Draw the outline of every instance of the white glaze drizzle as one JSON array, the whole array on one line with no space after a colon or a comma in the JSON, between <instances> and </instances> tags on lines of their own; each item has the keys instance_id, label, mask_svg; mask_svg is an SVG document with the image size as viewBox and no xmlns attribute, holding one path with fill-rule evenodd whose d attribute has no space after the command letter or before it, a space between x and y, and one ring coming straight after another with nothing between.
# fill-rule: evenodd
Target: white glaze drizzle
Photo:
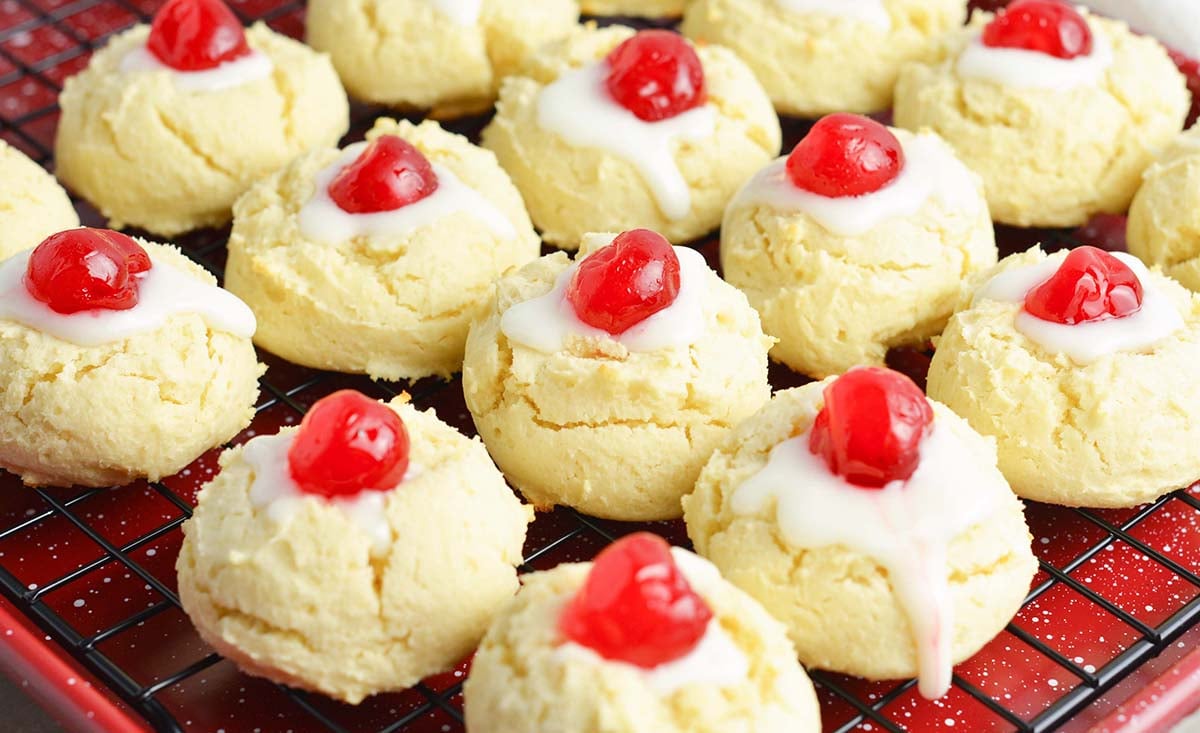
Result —
<instances>
[{"instance_id":1,"label":"white glaze drizzle","mask_svg":"<svg viewBox=\"0 0 1200 733\"><path fill-rule=\"evenodd\" d=\"M932 134L920 134L901 143L905 153L905 164L897 177L880 190L859 196L827 197L796 187L786 170L787 156L780 157L756 174L735 196L734 205L765 205L787 211L798 211L809 215L830 232L840 236L860 236L889 219L914 215L931 197L937 200L946 208L967 215L977 214L984 202L978 185L965 165Z\"/></svg>"},{"instance_id":2,"label":"white glaze drizzle","mask_svg":"<svg viewBox=\"0 0 1200 733\"><path fill-rule=\"evenodd\" d=\"M562 350L570 337L613 339L634 352L645 352L695 343L703 333L705 327L703 307L707 292L706 281L710 271L702 255L689 247L673 247L680 261L680 289L673 303L622 333L615 336L581 321L566 297L566 289L580 262L573 263L558 276L554 287L549 293L512 306L501 315L500 329L510 341L546 353L552 353Z\"/></svg>"},{"instance_id":3,"label":"white glaze drizzle","mask_svg":"<svg viewBox=\"0 0 1200 733\"><path fill-rule=\"evenodd\" d=\"M480 16L482 5L482 0L427 0L435 9L455 23L462 26L472 26L476 24Z\"/></svg>"},{"instance_id":4,"label":"white glaze drizzle","mask_svg":"<svg viewBox=\"0 0 1200 733\"><path fill-rule=\"evenodd\" d=\"M429 196L395 210L372 213L352 213L343 211L328 194L329 185L344 168L354 162L368 144L363 142L348 146L334 162L317 173L314 180L314 193L299 211L297 221L302 235L315 242L333 244L361 236L388 236L401 237L453 214L465 214L482 222L500 239L512 239L517 236L515 228L509 219L483 195L463 182L448 169L435 163L430 163L439 183L437 189Z\"/></svg>"},{"instance_id":5,"label":"white glaze drizzle","mask_svg":"<svg viewBox=\"0 0 1200 733\"><path fill-rule=\"evenodd\" d=\"M775 0L778 5L791 12L803 14L821 14L848 18L875 26L885 32L890 30L892 26L891 19L882 0Z\"/></svg>"},{"instance_id":6,"label":"white glaze drizzle","mask_svg":"<svg viewBox=\"0 0 1200 733\"><path fill-rule=\"evenodd\" d=\"M1063 353L1076 364L1087 365L1116 352L1146 350L1184 326L1183 318L1171 301L1157 288L1144 264L1133 255L1117 252L1112 254L1132 269L1143 286L1143 304L1137 312L1124 317L1070 325L1044 320L1031 314L1022 307L1015 321L1015 328L1032 341L1052 353ZM1037 264L1010 269L995 276L976 292L973 301L988 300L1008 302L1023 302L1028 292L1052 277L1062 264L1063 259L1048 259Z\"/></svg>"},{"instance_id":7,"label":"white glaze drizzle","mask_svg":"<svg viewBox=\"0 0 1200 733\"><path fill-rule=\"evenodd\" d=\"M603 61L569 71L541 91L537 101L537 120L540 127L559 136L572 146L598 148L623 159L635 166L652 192L662 213L671 220L683 219L691 210L691 196L688 184L674 159L677 141L699 142L714 135L717 111L709 103L665 120L647 123L615 101L604 84L610 67Z\"/></svg>"},{"instance_id":8,"label":"white glaze drizzle","mask_svg":"<svg viewBox=\"0 0 1200 733\"><path fill-rule=\"evenodd\" d=\"M255 49L245 56L222 63L215 68L198 71L184 71L175 69L165 64L144 45L139 45L124 56L120 63L120 70L126 73L149 72L167 72L178 89L190 92L212 92L243 85L269 77L274 69L273 63L267 55Z\"/></svg>"},{"instance_id":9,"label":"white glaze drizzle","mask_svg":"<svg viewBox=\"0 0 1200 733\"><path fill-rule=\"evenodd\" d=\"M133 276L138 279L138 302L133 308L122 310L97 309L68 314L58 313L29 293L25 283L25 275L32 250L26 250L0 263L0 319L16 322L64 341L87 347L120 341L135 334L161 328L173 315L191 313L199 315L211 328L243 338L252 338L256 329L256 319L249 307L232 293L201 281L189 274L151 256L153 266L146 272Z\"/></svg>"},{"instance_id":10,"label":"white glaze drizzle","mask_svg":"<svg viewBox=\"0 0 1200 733\"><path fill-rule=\"evenodd\" d=\"M1093 48L1090 54L1069 59L1063 59L1041 52L1022 49L986 46L981 39L981 34L976 34L958 58L956 65L957 74L963 79L981 79L1014 88L1029 88L1065 91L1084 86L1093 86L1099 83L1113 62L1113 53L1105 35L1093 30Z\"/></svg>"},{"instance_id":11,"label":"white glaze drizzle","mask_svg":"<svg viewBox=\"0 0 1200 733\"><path fill-rule=\"evenodd\" d=\"M954 617L948 582L947 547L960 533L990 516L1001 496L1011 492L990 457L965 444L950 430L935 424L920 445L921 461L908 481L893 481L877 491L853 486L829 470L824 461L808 449L809 432L782 442L771 450L766 466L734 490L730 508L738 515L759 515L774 505L776 521L785 541L793 547L811 549L837 545L870 556L887 569L892 588L912 627L919 668L919 689L924 698L935 699L945 694L951 683Z\"/></svg>"}]
</instances>

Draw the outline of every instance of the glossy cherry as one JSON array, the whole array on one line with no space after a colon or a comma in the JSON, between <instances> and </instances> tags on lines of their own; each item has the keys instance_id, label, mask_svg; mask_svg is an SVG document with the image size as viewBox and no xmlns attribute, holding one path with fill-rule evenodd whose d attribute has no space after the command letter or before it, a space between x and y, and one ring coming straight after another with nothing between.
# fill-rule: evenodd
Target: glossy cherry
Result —
<instances>
[{"instance_id":1,"label":"glossy cherry","mask_svg":"<svg viewBox=\"0 0 1200 733\"><path fill-rule=\"evenodd\" d=\"M827 115L812 126L810 131L795 147L786 162L787 173L793 184L799 188L826 197L860 196L878 191L894 181L905 165L905 155L899 140L887 127L866 117L845 113Z\"/></svg>"},{"instance_id":2,"label":"glossy cherry","mask_svg":"<svg viewBox=\"0 0 1200 733\"><path fill-rule=\"evenodd\" d=\"M583 586L566 606L559 620L560 631L567 639L590 649L606 659L624 662L648 669L680 658L692 651L706 632L712 613L705 600L695 593L677 566L666 542L656 535L642 532L626 536L604 549L597 557Z\"/></svg>"},{"instance_id":3,"label":"glossy cherry","mask_svg":"<svg viewBox=\"0 0 1200 733\"><path fill-rule=\"evenodd\" d=\"M36 299L46 304L54 311L65 314L97 309L128 310L138 303L138 274L151 270L152 264L145 250L131 238L118 232L101 229L78 228L51 235L34 249L28 262L25 278L26 290Z\"/></svg>"},{"instance_id":4,"label":"glossy cherry","mask_svg":"<svg viewBox=\"0 0 1200 733\"><path fill-rule=\"evenodd\" d=\"M704 104L706 97L704 73L698 56L690 44L679 34L664 30L641 31L615 48L606 58L610 68L606 81L607 88L616 101L644 121L653 122L673 117Z\"/></svg>"},{"instance_id":5,"label":"glossy cherry","mask_svg":"<svg viewBox=\"0 0 1200 733\"><path fill-rule=\"evenodd\" d=\"M316 402L305 416L288 452L289 471L293 480L305 492L330 498L352 496L363 490L384 490L393 488L401 482L409 465L409 438L401 418L388 407L353 390L341 390Z\"/></svg>"},{"instance_id":6,"label":"glossy cherry","mask_svg":"<svg viewBox=\"0 0 1200 733\"><path fill-rule=\"evenodd\" d=\"M154 17L146 46L161 62L174 69L182 71L200 71L214 68L222 64L248 55L251 51L246 39L244 28L232 11L220 0L167 0Z\"/></svg>"},{"instance_id":7,"label":"glossy cherry","mask_svg":"<svg viewBox=\"0 0 1200 733\"><path fill-rule=\"evenodd\" d=\"M1085 19L1071 4L1057 0L1017 0L1011 3L986 26L982 35L982 41L986 46L1018 49L1039 52L1063 59L1070 59L1090 54L1093 48L1093 36Z\"/></svg>"},{"instance_id":8,"label":"glossy cherry","mask_svg":"<svg viewBox=\"0 0 1200 733\"><path fill-rule=\"evenodd\" d=\"M911 477L920 463L920 443L932 426L933 414L929 402L912 380L896 371L874 367L859 367L850 370L827 386L823 393L825 404L817 416L810 433L809 450L824 459L830 470L848 482L864 488L878 489L894 481L904 481Z\"/></svg>"},{"instance_id":9,"label":"glossy cherry","mask_svg":"<svg viewBox=\"0 0 1200 733\"><path fill-rule=\"evenodd\" d=\"M1141 309L1144 293L1142 284L1131 268L1115 256L1095 247L1085 246L1071 251L1053 276L1027 293L1024 305L1026 311L1041 319L1067 325L1126 317Z\"/></svg>"},{"instance_id":10,"label":"glossy cherry","mask_svg":"<svg viewBox=\"0 0 1200 733\"><path fill-rule=\"evenodd\" d=\"M395 210L425 198L437 190L439 183L428 159L408 141L393 135L383 135L371 142L354 161L342 169L328 186L329 195L340 208L349 213L372 213Z\"/></svg>"},{"instance_id":11,"label":"glossy cherry","mask_svg":"<svg viewBox=\"0 0 1200 733\"><path fill-rule=\"evenodd\" d=\"M649 230L637 229L619 234L609 246L604 247L584 259L568 283L566 295L578 318L585 323L615 335L620 334L654 314L670 306L678 296L681 280L679 259L670 243L661 235Z\"/></svg>"}]
</instances>

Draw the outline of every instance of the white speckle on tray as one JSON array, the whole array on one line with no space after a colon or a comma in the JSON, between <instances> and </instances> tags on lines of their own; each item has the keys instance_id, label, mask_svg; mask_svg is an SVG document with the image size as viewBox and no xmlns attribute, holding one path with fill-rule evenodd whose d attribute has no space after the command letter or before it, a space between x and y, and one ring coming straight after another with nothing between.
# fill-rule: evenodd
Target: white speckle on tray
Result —
<instances>
[{"instance_id":1,"label":"white speckle on tray","mask_svg":"<svg viewBox=\"0 0 1200 733\"><path fill-rule=\"evenodd\" d=\"M73 603L74 608L82 608L86 604L85 600L81 599L76 599Z\"/></svg>"},{"instance_id":2,"label":"white speckle on tray","mask_svg":"<svg viewBox=\"0 0 1200 733\"><path fill-rule=\"evenodd\" d=\"M1059 684L1058 680L1053 678L1047 679L1047 683L1050 687L1054 688L1058 686Z\"/></svg>"},{"instance_id":3,"label":"white speckle on tray","mask_svg":"<svg viewBox=\"0 0 1200 733\"><path fill-rule=\"evenodd\" d=\"M148 557L154 557L157 553L156 549L152 548L146 551L147 558Z\"/></svg>"}]
</instances>

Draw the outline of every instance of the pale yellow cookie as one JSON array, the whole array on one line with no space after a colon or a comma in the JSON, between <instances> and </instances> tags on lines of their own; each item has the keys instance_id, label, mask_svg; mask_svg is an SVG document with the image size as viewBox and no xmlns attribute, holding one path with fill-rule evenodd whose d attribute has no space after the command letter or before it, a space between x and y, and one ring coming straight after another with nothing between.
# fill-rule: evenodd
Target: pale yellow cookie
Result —
<instances>
[{"instance_id":1,"label":"pale yellow cookie","mask_svg":"<svg viewBox=\"0 0 1200 733\"><path fill-rule=\"evenodd\" d=\"M582 12L587 15L598 16L621 16L651 18L676 18L682 15L687 4L691 0L580 0Z\"/></svg>"},{"instance_id":2,"label":"pale yellow cookie","mask_svg":"<svg viewBox=\"0 0 1200 733\"><path fill-rule=\"evenodd\" d=\"M966 0L883 0L879 18L864 17L851 11L846 16L787 8L786 0L694 0L687 7L681 31L700 43L722 44L734 50L751 68L781 114L810 118L841 111L868 113L890 108L896 79L904 62L931 59L936 52L937 35L961 25L966 15ZM868 8L871 3L857 3Z\"/></svg>"},{"instance_id":3,"label":"pale yellow cookie","mask_svg":"<svg viewBox=\"0 0 1200 733\"><path fill-rule=\"evenodd\" d=\"M1016 226L1067 227L1081 225L1097 212L1121 213L1129 206L1145 168L1182 127L1190 104L1185 82L1161 45L1150 37L1134 35L1124 23L1083 13L1098 43L1111 48L1112 62L1097 83L1065 90L1009 87L988 79L962 78L956 68L959 56L992 16L978 13L967 28L944 35L936 59L905 66L896 85L894 115L897 126L915 130L928 126L939 133L983 179L993 219Z\"/></svg>"},{"instance_id":4,"label":"pale yellow cookie","mask_svg":"<svg viewBox=\"0 0 1200 733\"><path fill-rule=\"evenodd\" d=\"M433 116L445 118L480 112L492 105L502 78L517 71L524 59L542 45L566 35L577 22L580 11L576 0L482 0L478 17L469 17L470 2L455 0L313 0L308 5L307 38L314 48L329 53L347 89L355 98L399 108L432 109Z\"/></svg>"},{"instance_id":5,"label":"pale yellow cookie","mask_svg":"<svg viewBox=\"0 0 1200 733\"><path fill-rule=\"evenodd\" d=\"M51 175L17 149L0 140L0 260L37 245L49 235L79 226L79 219L66 193Z\"/></svg>"},{"instance_id":6,"label":"pale yellow cookie","mask_svg":"<svg viewBox=\"0 0 1200 733\"><path fill-rule=\"evenodd\" d=\"M584 233L645 227L659 232L674 242L691 241L715 229L730 198L753 173L780 152L780 125L767 97L747 67L730 50L712 45L696 49L704 69L709 103L716 109L715 132L707 139L695 142L679 141L672 157L688 189L690 207L682 218L673 219L665 213L645 177L632 162L600 148L574 146L561 137L542 128L538 120L539 95L546 86L571 70L602 61L611 50L634 34L632 29L620 26L598 29L588 26L537 55L519 75L508 78L502 86L496 116L483 133L483 145L495 152L523 195L534 223L548 243L573 250Z\"/></svg>"},{"instance_id":7,"label":"pale yellow cookie","mask_svg":"<svg viewBox=\"0 0 1200 733\"><path fill-rule=\"evenodd\" d=\"M389 405L402 417L410 437L412 468L407 479L386 495L382 511L391 539L383 552L375 551L367 533L343 508L315 495L299 497L293 511L276 515L251 500L250 489L256 477L240 446L221 455L221 473L202 489L194 515L184 526L185 537L176 565L181 603L203 639L250 674L321 693L354 704L375 693L406 689L424 677L451 668L475 647L493 616L518 589L516 569L532 512L516 499L478 441L468 439L429 413L396 401Z\"/></svg>"},{"instance_id":8,"label":"pale yellow cookie","mask_svg":"<svg viewBox=\"0 0 1200 733\"><path fill-rule=\"evenodd\" d=\"M248 45L269 57L274 69L268 77L215 91L187 91L179 87L169 71L121 70L126 55L145 44L149 29L141 25L116 36L92 58L86 70L67 80L59 101L63 111L56 142L57 172L66 185L96 206L115 229L133 225L168 237L201 227L222 225L229 221L233 203L253 182L283 165L297 155L315 147L333 145L348 128L348 102L327 57L260 24L246 30Z\"/></svg>"},{"instance_id":9,"label":"pale yellow cookie","mask_svg":"<svg viewBox=\"0 0 1200 733\"><path fill-rule=\"evenodd\" d=\"M418 125L381 118L366 136L396 135L412 143L434 164L442 166L480 195L511 225L511 235L500 233L469 210L448 214L401 236L361 235L333 244L309 238L298 222L299 213L314 195L314 176L340 157L335 149L314 150L258 184L237 202L226 271L226 286L250 305L259 320L256 343L285 359L315 368L362 373L381 379L416 378L434 374L446 377L460 369L469 324L485 312L495 277L538 257L540 245L517 191L492 154L428 121Z\"/></svg>"},{"instance_id":10,"label":"pale yellow cookie","mask_svg":"<svg viewBox=\"0 0 1200 733\"><path fill-rule=\"evenodd\" d=\"M1144 174L1142 184L1130 208L1127 234L1129 251L1150 265L1162 267L1165 273L1193 291L1200 291L1200 126L1193 126L1189 131L1180 136Z\"/></svg>"},{"instance_id":11,"label":"pale yellow cookie","mask_svg":"<svg viewBox=\"0 0 1200 733\"><path fill-rule=\"evenodd\" d=\"M820 730L819 711L811 682L798 663L783 628L752 599L722 579L712 564L677 548L673 552L689 584L711 606L714 621L749 662L749 673L736 684L723 686L694 682L667 694L659 694L646 681L646 675L633 665L563 656L558 621L564 607L585 582L591 563L569 564L525 576L521 591L491 626L473 660L470 674L464 686L466 726L474 733L783 733L815 733Z\"/></svg>"}]
</instances>

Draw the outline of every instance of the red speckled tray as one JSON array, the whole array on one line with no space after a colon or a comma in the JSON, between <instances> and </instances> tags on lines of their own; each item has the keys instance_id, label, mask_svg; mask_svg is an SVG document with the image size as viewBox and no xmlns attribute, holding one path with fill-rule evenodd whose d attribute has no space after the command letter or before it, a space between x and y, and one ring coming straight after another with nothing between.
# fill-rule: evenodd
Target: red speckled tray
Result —
<instances>
[{"instance_id":1,"label":"red speckled tray","mask_svg":"<svg viewBox=\"0 0 1200 733\"><path fill-rule=\"evenodd\" d=\"M164 482L109 490L25 489L9 477L0 478L0 664L20 679L73 730L125 731L451 733L463 730L460 687L465 668L429 679L407 692L375 697L354 708L242 675L200 641L177 604L173 566L181 537L179 530L200 487L216 470L216 449ZM1200 486L1136 509L1092 512L1030 504L1028 514L1041 564L1028 601L1011 625L975 657L958 667L952 692L937 703L921 700L912 682L872 683L816 672L826 731L1089 731L1136 733L1160 730L1195 704L1200 657L1187 655L1200 639ZM0 136L48 166L58 112L54 100L64 78L84 67L90 51L112 33L148 16L159 0L0 0ZM317 398L347 386L384 398L408 389L418 407L434 407L442 418L470 435L474 431L457 381L392 384L307 370L263 354L268 365L256 418L236 442L295 423ZM545 569L562 562L588 559L614 537L648 527L590 519L566 509L539 516L528 534L525 570ZM234 7L247 21L261 19L292 37L302 35L303 7L294 1L235 0ZM224 263L225 231L189 234L176 244L218 275ZM999 233L1007 253L1043 239L1050 248L1069 246L1099 234L1005 230ZM910 351L893 355L894 365L922 380L927 356ZM676 543L687 544L681 522L648 525ZM381 111L358 107L351 138L360 134ZM771 377L775 387L795 386L804 379L776 366ZM474 135L484 120L471 119L450 127ZM711 240L699 246L714 265L718 243ZM789 122L786 135L793 143L805 126ZM85 223L100 224L95 212L80 204Z\"/></svg>"}]
</instances>

